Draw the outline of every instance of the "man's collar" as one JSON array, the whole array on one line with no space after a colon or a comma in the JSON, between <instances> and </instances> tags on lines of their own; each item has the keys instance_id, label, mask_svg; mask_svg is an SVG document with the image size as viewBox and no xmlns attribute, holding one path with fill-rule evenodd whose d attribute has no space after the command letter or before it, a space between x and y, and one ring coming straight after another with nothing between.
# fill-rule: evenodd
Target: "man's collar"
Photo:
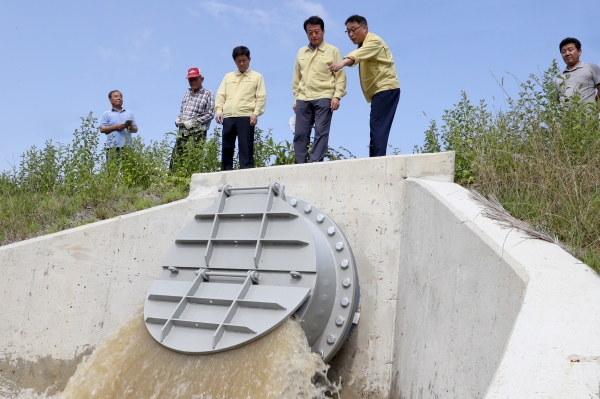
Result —
<instances>
[{"instance_id":1,"label":"man's collar","mask_svg":"<svg viewBox=\"0 0 600 399\"><path fill-rule=\"evenodd\" d=\"M366 36L365 34L365 40L364 38L363 42L358 45L358 48L361 48L365 41L366 41L370 38L371 32L367 32Z\"/></svg>"},{"instance_id":2,"label":"man's collar","mask_svg":"<svg viewBox=\"0 0 600 399\"><path fill-rule=\"evenodd\" d=\"M307 47L313 52L319 49L325 44L325 40L323 39L317 46L313 48L309 41L309 43Z\"/></svg>"},{"instance_id":3,"label":"man's collar","mask_svg":"<svg viewBox=\"0 0 600 399\"><path fill-rule=\"evenodd\" d=\"M246 74L251 70L250 67L243 73L238 70L235 71L235 74L238 75Z\"/></svg>"},{"instance_id":4,"label":"man's collar","mask_svg":"<svg viewBox=\"0 0 600 399\"><path fill-rule=\"evenodd\" d=\"M193 95L200 94L204 89L204 87L201 87L198 91L197 93L194 93L192 88L188 88L189 92Z\"/></svg>"},{"instance_id":5,"label":"man's collar","mask_svg":"<svg viewBox=\"0 0 600 399\"><path fill-rule=\"evenodd\" d=\"M123 108L119 111L113 108L111 108L111 109L112 112L116 112L120 113L125 112L125 109Z\"/></svg>"},{"instance_id":6,"label":"man's collar","mask_svg":"<svg viewBox=\"0 0 600 399\"><path fill-rule=\"evenodd\" d=\"M580 62L572 69L568 69L570 68L567 66L565 68L563 72L563 73L567 73L572 72L578 69L583 67L586 64L582 61L578 61Z\"/></svg>"}]
</instances>

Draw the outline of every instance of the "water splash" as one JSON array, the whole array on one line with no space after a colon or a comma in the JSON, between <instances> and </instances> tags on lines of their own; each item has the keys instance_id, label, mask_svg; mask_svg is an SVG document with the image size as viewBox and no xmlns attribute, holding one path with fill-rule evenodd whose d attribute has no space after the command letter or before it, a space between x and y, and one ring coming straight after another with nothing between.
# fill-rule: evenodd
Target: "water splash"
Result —
<instances>
[{"instance_id":1,"label":"water splash","mask_svg":"<svg viewBox=\"0 0 600 399\"><path fill-rule=\"evenodd\" d=\"M176 353L161 346L149 335L143 322L141 308L115 331L106 337L91 355L80 364L63 392L56 396L61 399L98 398L190 398L198 399L283 398L340 398L341 384L331 383L326 377L328 367L317 354L312 353L303 331L297 322L289 320L268 335L237 349L208 355L187 355Z\"/></svg>"}]
</instances>

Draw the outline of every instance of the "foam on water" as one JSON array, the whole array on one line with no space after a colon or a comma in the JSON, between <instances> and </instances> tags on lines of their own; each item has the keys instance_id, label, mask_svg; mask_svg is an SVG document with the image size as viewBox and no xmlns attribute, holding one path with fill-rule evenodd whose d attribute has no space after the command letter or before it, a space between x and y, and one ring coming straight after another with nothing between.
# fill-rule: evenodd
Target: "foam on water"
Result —
<instances>
[{"instance_id":1,"label":"foam on water","mask_svg":"<svg viewBox=\"0 0 600 399\"><path fill-rule=\"evenodd\" d=\"M95 398L193 398L197 399L254 398L324 398L327 391L334 397L339 397L338 386L329 382L326 377L327 367L318 355L311 352L303 331L297 322L289 320L268 335L237 349L209 355L186 355L174 352L161 346L149 335L143 322L141 307L130 319L103 340L92 354L80 364L63 392L56 396L62 399Z\"/></svg>"}]
</instances>

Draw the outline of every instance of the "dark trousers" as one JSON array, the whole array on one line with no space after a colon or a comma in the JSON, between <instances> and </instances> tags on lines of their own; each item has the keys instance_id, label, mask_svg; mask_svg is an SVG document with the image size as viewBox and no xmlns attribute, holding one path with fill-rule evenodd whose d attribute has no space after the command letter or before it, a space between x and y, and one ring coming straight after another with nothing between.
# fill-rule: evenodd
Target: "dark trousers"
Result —
<instances>
[{"instance_id":1,"label":"dark trousers","mask_svg":"<svg viewBox=\"0 0 600 399\"><path fill-rule=\"evenodd\" d=\"M238 148L240 169L254 168L254 156L253 152L255 127L250 125L250 117L229 117L223 119L222 144L222 170L233 170L233 158L235 146L235 139L238 138Z\"/></svg>"},{"instance_id":2,"label":"dark trousers","mask_svg":"<svg viewBox=\"0 0 600 399\"><path fill-rule=\"evenodd\" d=\"M310 162L322 162L328 150L328 140L332 115L331 104L331 99L324 98L308 101L297 100L295 109L296 117L294 139L293 141L296 160L298 164L307 162L307 150L310 139L311 131L314 123L315 134L314 140L310 156Z\"/></svg>"},{"instance_id":3,"label":"dark trousers","mask_svg":"<svg viewBox=\"0 0 600 399\"><path fill-rule=\"evenodd\" d=\"M386 90L375 94L372 99L371 103L370 122L370 136L369 157L385 156L387 148L389 135L397 107L400 97L400 89Z\"/></svg>"},{"instance_id":4,"label":"dark trousers","mask_svg":"<svg viewBox=\"0 0 600 399\"><path fill-rule=\"evenodd\" d=\"M190 132L187 136L183 136L181 130L179 135L176 140L172 153L169 166L169 169L172 169L178 158L180 158L183 154L184 149L188 141L191 140L195 143L206 139L206 131L203 130L201 131Z\"/></svg>"},{"instance_id":5,"label":"dark trousers","mask_svg":"<svg viewBox=\"0 0 600 399\"><path fill-rule=\"evenodd\" d=\"M114 159L117 164L118 164L120 160L121 150L122 147L108 147L110 148L105 148L106 156L106 161L109 163L110 159Z\"/></svg>"}]
</instances>

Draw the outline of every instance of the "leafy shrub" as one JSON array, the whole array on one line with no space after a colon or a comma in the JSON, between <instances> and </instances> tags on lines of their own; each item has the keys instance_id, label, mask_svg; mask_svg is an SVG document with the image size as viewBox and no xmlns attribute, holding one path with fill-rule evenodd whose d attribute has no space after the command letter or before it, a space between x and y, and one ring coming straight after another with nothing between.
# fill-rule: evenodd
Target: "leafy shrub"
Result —
<instances>
[{"instance_id":1,"label":"leafy shrub","mask_svg":"<svg viewBox=\"0 0 600 399\"><path fill-rule=\"evenodd\" d=\"M197 141L189 140L185 145L181 154L171 154L176 133L166 133L164 140L146 143L136 134L130 145L121 149L120 153L104 150L96 120L91 113L82 119L81 126L75 131L71 142L65 145L47 140L43 149L32 147L24 153L18 166L7 172L0 172L0 245L56 231L138 210L183 198L187 195L192 174L218 171L221 167L220 128L216 127L206 139ZM295 160L293 146L288 140L280 143L274 142L271 129L265 134L261 129L255 128L255 167L264 167L274 165L293 164ZM354 156L343 148L337 150L330 148L326 159L336 160ZM173 168L168 168L173 155Z\"/></svg>"},{"instance_id":2,"label":"leafy shrub","mask_svg":"<svg viewBox=\"0 0 600 399\"><path fill-rule=\"evenodd\" d=\"M598 103L583 103L578 96L559 102L555 85L555 77L560 70L555 62L540 78L532 74L526 82L519 82L520 91L515 98L508 97L506 109L491 113L483 100L476 106L472 105L464 92L455 108L444 112L441 134L434 120L425 134L424 147L416 147L415 152L436 152L442 149L456 151L455 179L457 183L477 188L482 193L495 195L511 214L530 223L535 228L556 236L571 247L573 254L600 272L600 239L598 233L600 222L600 128L599 123L600 107Z\"/></svg>"}]
</instances>

